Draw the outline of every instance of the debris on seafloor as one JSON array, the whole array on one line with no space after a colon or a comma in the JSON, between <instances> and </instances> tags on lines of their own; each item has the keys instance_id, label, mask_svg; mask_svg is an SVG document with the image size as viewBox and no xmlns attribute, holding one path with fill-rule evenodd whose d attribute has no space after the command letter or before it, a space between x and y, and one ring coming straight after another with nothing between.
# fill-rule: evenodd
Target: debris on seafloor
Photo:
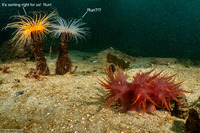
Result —
<instances>
[{"instance_id":1,"label":"debris on seafloor","mask_svg":"<svg viewBox=\"0 0 200 133\"><path fill-rule=\"evenodd\" d=\"M70 74L74 74L78 67L79 66L75 66L74 70L70 72L72 73Z\"/></svg>"},{"instance_id":2,"label":"debris on seafloor","mask_svg":"<svg viewBox=\"0 0 200 133\"><path fill-rule=\"evenodd\" d=\"M125 69L129 67L130 62L128 61L126 62L122 59L120 59L113 55L108 53L106 57L107 58L107 62L110 63L116 64L114 65L121 67L119 68Z\"/></svg>"},{"instance_id":3,"label":"debris on seafloor","mask_svg":"<svg viewBox=\"0 0 200 133\"><path fill-rule=\"evenodd\" d=\"M76 76L75 71L77 70L78 66L75 66L73 71L65 73L64 76L68 77L69 76Z\"/></svg>"},{"instance_id":4,"label":"debris on seafloor","mask_svg":"<svg viewBox=\"0 0 200 133\"><path fill-rule=\"evenodd\" d=\"M185 119L187 116L188 111L189 109L189 105L187 101L186 97L183 93L183 95L179 95L176 97L182 105L181 105L176 101L174 101L174 103L171 108L172 108L172 112L171 112L173 116L175 116L179 118Z\"/></svg>"},{"instance_id":5,"label":"debris on seafloor","mask_svg":"<svg viewBox=\"0 0 200 133\"><path fill-rule=\"evenodd\" d=\"M76 74L69 72L65 73L63 76L69 77L70 76L76 76Z\"/></svg>"},{"instance_id":6,"label":"debris on seafloor","mask_svg":"<svg viewBox=\"0 0 200 133\"><path fill-rule=\"evenodd\" d=\"M2 73L9 73L8 70L10 67L8 66L4 66L3 70L2 68Z\"/></svg>"},{"instance_id":7,"label":"debris on seafloor","mask_svg":"<svg viewBox=\"0 0 200 133\"><path fill-rule=\"evenodd\" d=\"M192 106L193 107L189 109L189 115L186 121L185 129L187 133L200 133L200 96L197 101L196 100Z\"/></svg>"},{"instance_id":8,"label":"debris on seafloor","mask_svg":"<svg viewBox=\"0 0 200 133\"><path fill-rule=\"evenodd\" d=\"M38 80L42 80L43 79L41 75L36 72L35 69L31 68L29 72L26 73L24 77L27 78L33 78Z\"/></svg>"}]
</instances>

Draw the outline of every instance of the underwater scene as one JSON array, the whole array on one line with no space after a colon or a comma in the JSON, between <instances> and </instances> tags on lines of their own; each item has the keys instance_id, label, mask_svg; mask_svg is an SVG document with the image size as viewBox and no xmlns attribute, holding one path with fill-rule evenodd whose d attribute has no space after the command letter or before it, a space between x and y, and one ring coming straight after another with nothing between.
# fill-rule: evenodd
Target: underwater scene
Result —
<instances>
[{"instance_id":1,"label":"underwater scene","mask_svg":"<svg viewBox=\"0 0 200 133\"><path fill-rule=\"evenodd\" d=\"M33 0L1 0L0 17L0 105L0 133L114 133L200 133L200 0L194 0L117 0Z\"/></svg>"}]
</instances>

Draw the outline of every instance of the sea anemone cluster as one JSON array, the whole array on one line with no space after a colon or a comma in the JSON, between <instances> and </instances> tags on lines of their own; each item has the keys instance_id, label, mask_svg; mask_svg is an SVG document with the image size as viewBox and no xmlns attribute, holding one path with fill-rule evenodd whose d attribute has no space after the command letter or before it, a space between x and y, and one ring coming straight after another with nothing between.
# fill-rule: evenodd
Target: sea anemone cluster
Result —
<instances>
[{"instance_id":1,"label":"sea anemone cluster","mask_svg":"<svg viewBox=\"0 0 200 133\"><path fill-rule=\"evenodd\" d=\"M50 71L47 65L42 44L42 39L47 36L46 35L46 34L51 33L53 37L57 38L60 36L61 39L60 48L58 59L56 63L56 74L60 74L63 75L71 70L72 64L70 57L68 55L69 40L74 40L78 43L78 39L85 39L85 36L89 35L89 28L83 26L87 23L83 23L82 19L71 19L67 21L60 17L55 9L54 11L49 14L47 14L43 12L33 12L31 16L27 15L17 15L13 16L17 21L7 24L7 25L4 29L10 28L14 28L17 30L13 33L14 35L15 36L11 39L11 43L15 43L16 41L16 45L20 44L25 46L30 44L33 43L35 60L36 64L36 72L40 75L41 75L45 76L50 74Z\"/></svg>"},{"instance_id":2,"label":"sea anemone cluster","mask_svg":"<svg viewBox=\"0 0 200 133\"><path fill-rule=\"evenodd\" d=\"M105 82L99 79L99 83L106 89L108 93L104 96L107 97L102 101L110 100L110 102L103 108L105 108L111 105L114 101L118 100L123 108L130 111L134 111L146 113L149 112L154 112L156 109L156 107L161 108L166 108L170 112L171 108L171 104L174 100L175 101L181 104L176 97L179 95L183 95L183 92L190 92L180 89L180 86L182 82L178 83L174 83L174 79L172 78L176 75L174 75L167 77L163 77L159 75L164 71L162 71L157 74L155 73L151 76L150 74L153 72L155 68L153 70L144 73L142 72L137 73L136 76L133 76L133 81L131 82L127 82L127 75L118 67L114 74L108 67L106 63L106 65L107 71L106 69L107 78L104 78Z\"/></svg>"}]
</instances>

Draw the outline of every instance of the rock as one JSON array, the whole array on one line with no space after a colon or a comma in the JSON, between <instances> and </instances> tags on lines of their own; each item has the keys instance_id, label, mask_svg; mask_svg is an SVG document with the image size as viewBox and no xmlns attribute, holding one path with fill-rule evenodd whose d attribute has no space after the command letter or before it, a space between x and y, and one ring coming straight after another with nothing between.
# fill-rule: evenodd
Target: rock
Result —
<instances>
[{"instance_id":1,"label":"rock","mask_svg":"<svg viewBox=\"0 0 200 133\"><path fill-rule=\"evenodd\" d=\"M122 59L120 59L113 55L109 53L108 53L106 57L107 58L107 62L110 63L116 64L114 65L121 67L119 68L125 69L129 67L130 62L128 61L126 62Z\"/></svg>"},{"instance_id":2,"label":"rock","mask_svg":"<svg viewBox=\"0 0 200 133\"><path fill-rule=\"evenodd\" d=\"M199 113L196 109L192 108L189 110L189 116L186 122L185 129L187 133L200 133L200 122Z\"/></svg>"},{"instance_id":3,"label":"rock","mask_svg":"<svg viewBox=\"0 0 200 133\"><path fill-rule=\"evenodd\" d=\"M18 83L20 83L20 80L18 79L13 79Z\"/></svg>"},{"instance_id":4,"label":"rock","mask_svg":"<svg viewBox=\"0 0 200 133\"><path fill-rule=\"evenodd\" d=\"M17 91L14 96L14 97L18 97L18 96L22 95L30 89L28 88L25 90Z\"/></svg>"},{"instance_id":5,"label":"rock","mask_svg":"<svg viewBox=\"0 0 200 133\"><path fill-rule=\"evenodd\" d=\"M22 91L18 91L15 93L15 97L20 96L18 95L23 95L25 91L23 89Z\"/></svg>"},{"instance_id":6,"label":"rock","mask_svg":"<svg viewBox=\"0 0 200 133\"><path fill-rule=\"evenodd\" d=\"M176 58L155 58L154 61L155 64L158 65L165 65L176 64L177 60Z\"/></svg>"},{"instance_id":7,"label":"rock","mask_svg":"<svg viewBox=\"0 0 200 133\"><path fill-rule=\"evenodd\" d=\"M110 54L114 55L115 56L119 59L122 59L126 61L127 62L128 62L132 63L136 61L136 60L135 58L124 53L120 51L116 50L112 48L107 48L109 49L104 50L89 58L89 60L95 60L99 62L97 63L100 63L105 62L106 58L107 55Z\"/></svg>"},{"instance_id":8,"label":"rock","mask_svg":"<svg viewBox=\"0 0 200 133\"><path fill-rule=\"evenodd\" d=\"M200 133L200 95L199 98L190 106L193 107L189 109L189 115L186 121L185 129L187 133Z\"/></svg>"}]
</instances>

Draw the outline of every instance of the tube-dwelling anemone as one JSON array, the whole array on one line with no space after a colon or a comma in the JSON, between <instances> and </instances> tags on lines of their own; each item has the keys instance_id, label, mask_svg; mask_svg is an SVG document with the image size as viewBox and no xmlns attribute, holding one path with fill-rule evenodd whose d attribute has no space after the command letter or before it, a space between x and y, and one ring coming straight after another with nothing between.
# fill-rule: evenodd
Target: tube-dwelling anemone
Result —
<instances>
[{"instance_id":1,"label":"tube-dwelling anemone","mask_svg":"<svg viewBox=\"0 0 200 133\"><path fill-rule=\"evenodd\" d=\"M168 77L161 77L160 74L162 71L158 74L154 73L153 76L149 76L154 70L155 68L152 70L148 72L144 73L140 72L135 76L133 76L133 81L131 82L127 82L127 77L124 73L121 68L116 68L116 70L114 74L108 67L106 62L106 68L107 68L106 72L107 78L104 78L105 82L101 80L99 80L101 85L107 89L108 94L104 95L107 97L102 101L110 100L110 102L104 107L106 107L110 106L113 102L117 100L120 102L121 106L127 110L141 112L154 112L156 109L156 107L161 108L166 108L170 112L171 108L171 104L174 100L175 101L181 104L176 97L179 95L183 95L184 92L189 93L191 92L180 89L181 82L179 83L175 83L172 79L175 75Z\"/></svg>"},{"instance_id":2,"label":"tube-dwelling anemone","mask_svg":"<svg viewBox=\"0 0 200 133\"><path fill-rule=\"evenodd\" d=\"M7 24L8 25L4 28L14 28L18 29L13 33L14 35L15 36L11 39L11 43L12 42L16 41L16 45L24 45L28 44L33 43L34 51L36 66L36 70L38 74L45 75L49 75L50 73L49 69L46 62L46 58L44 57L44 53L42 45L42 40L45 36L50 30L48 28L51 24L52 26L52 20L56 15L57 14L56 11L53 11L53 12L47 15L46 13L40 12L34 12L33 11L32 16L26 15L19 15L11 16L14 18L18 20L18 21Z\"/></svg>"},{"instance_id":3,"label":"tube-dwelling anemone","mask_svg":"<svg viewBox=\"0 0 200 133\"><path fill-rule=\"evenodd\" d=\"M71 59L70 58L68 54L69 41L71 40L75 40L77 44L79 38L80 40L85 39L86 36L89 35L89 28L85 27L81 27L87 24L83 22L82 19L71 19L67 21L66 21L62 18L61 17L57 17L56 20L57 24L51 26L52 28L52 36L56 38L57 38L60 36L61 36L61 40L60 47L59 55L56 64L56 74L58 74L62 75L68 72L70 72L72 65Z\"/></svg>"}]
</instances>

